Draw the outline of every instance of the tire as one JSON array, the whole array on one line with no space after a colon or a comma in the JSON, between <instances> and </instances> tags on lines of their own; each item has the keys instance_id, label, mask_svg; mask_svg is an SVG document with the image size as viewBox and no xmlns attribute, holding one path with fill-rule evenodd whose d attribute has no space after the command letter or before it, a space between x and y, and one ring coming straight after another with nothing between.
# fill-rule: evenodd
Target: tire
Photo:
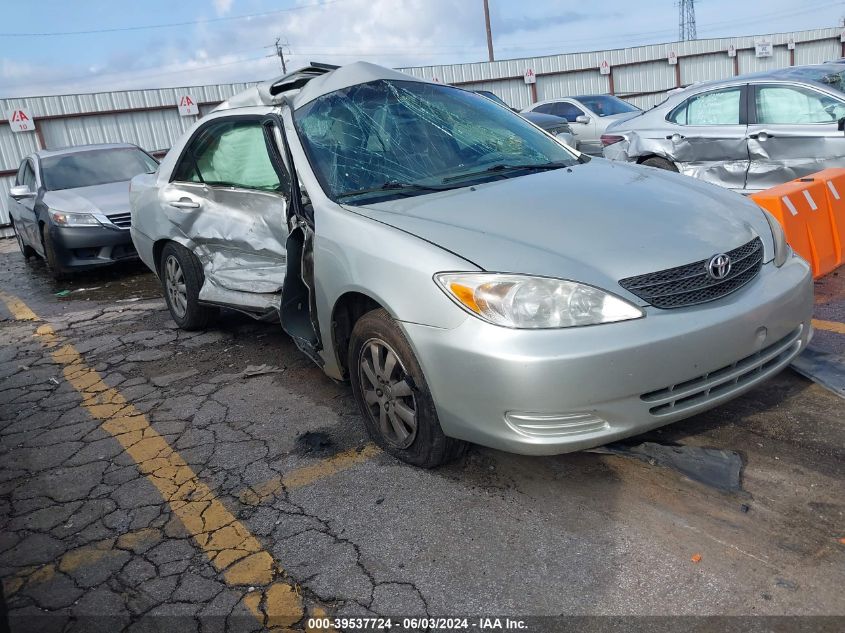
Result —
<instances>
[{"instance_id":1,"label":"tire","mask_svg":"<svg viewBox=\"0 0 845 633\"><path fill-rule=\"evenodd\" d=\"M174 321L180 329L190 330L204 329L217 313L217 309L199 304L198 298L199 291L204 281L204 276L200 261L187 249L176 242L169 242L162 250L159 268L162 286L168 308Z\"/></svg>"},{"instance_id":2,"label":"tire","mask_svg":"<svg viewBox=\"0 0 845 633\"><path fill-rule=\"evenodd\" d=\"M52 277L58 281L69 279L70 274L61 267L55 252L55 248L50 235L48 224L41 225L41 235L47 267Z\"/></svg>"},{"instance_id":3,"label":"tire","mask_svg":"<svg viewBox=\"0 0 845 633\"><path fill-rule=\"evenodd\" d=\"M463 455L467 447L465 442L445 436L441 429L432 397L417 359L403 333L384 309L378 309L367 313L356 322L351 335L348 364L353 393L363 416L368 433L375 443L388 453L407 463L424 468L432 468L452 461ZM389 363L391 353L395 359Z\"/></svg>"},{"instance_id":4,"label":"tire","mask_svg":"<svg viewBox=\"0 0 845 633\"><path fill-rule=\"evenodd\" d=\"M645 160L640 163L643 165L665 170L675 172L677 173L678 171L675 165L671 162L663 158L657 157L652 157Z\"/></svg>"},{"instance_id":5,"label":"tire","mask_svg":"<svg viewBox=\"0 0 845 633\"><path fill-rule=\"evenodd\" d=\"M16 240L22 255L24 259L28 261L35 253L34 249L32 247L25 244L22 237L18 231L14 224L11 225L15 233Z\"/></svg>"}]
</instances>

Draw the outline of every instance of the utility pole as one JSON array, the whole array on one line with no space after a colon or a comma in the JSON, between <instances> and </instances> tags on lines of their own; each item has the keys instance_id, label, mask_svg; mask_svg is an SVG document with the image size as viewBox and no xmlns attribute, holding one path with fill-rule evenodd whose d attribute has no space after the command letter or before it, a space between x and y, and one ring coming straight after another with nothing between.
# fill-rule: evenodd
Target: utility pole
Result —
<instances>
[{"instance_id":1,"label":"utility pole","mask_svg":"<svg viewBox=\"0 0 845 633\"><path fill-rule=\"evenodd\" d=\"M280 60L282 68L283 73L286 74L286 61L284 55L284 49L287 45L287 41L283 44L281 41L281 38L276 38L275 43L276 54L277 54Z\"/></svg>"},{"instance_id":2,"label":"utility pole","mask_svg":"<svg viewBox=\"0 0 845 633\"><path fill-rule=\"evenodd\" d=\"M679 0L678 4L679 10L679 41L693 40L697 39L697 35L696 24L694 0Z\"/></svg>"},{"instance_id":3,"label":"utility pole","mask_svg":"<svg viewBox=\"0 0 845 633\"><path fill-rule=\"evenodd\" d=\"M487 43L488 51L488 57L490 62L494 61L494 56L490 17L488 0L483 0L484 11L486 30Z\"/></svg>"}]
</instances>

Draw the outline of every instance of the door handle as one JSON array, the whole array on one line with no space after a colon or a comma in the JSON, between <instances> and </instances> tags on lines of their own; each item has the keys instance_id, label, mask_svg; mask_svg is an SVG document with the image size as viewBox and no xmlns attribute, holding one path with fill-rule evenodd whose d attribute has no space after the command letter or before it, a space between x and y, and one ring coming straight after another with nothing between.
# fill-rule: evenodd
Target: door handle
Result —
<instances>
[{"instance_id":1,"label":"door handle","mask_svg":"<svg viewBox=\"0 0 845 633\"><path fill-rule=\"evenodd\" d=\"M751 139L763 141L767 140L768 138L772 138L775 136L770 133L765 131L760 131L762 132L751 134L747 138Z\"/></svg>"},{"instance_id":2,"label":"door handle","mask_svg":"<svg viewBox=\"0 0 845 633\"><path fill-rule=\"evenodd\" d=\"M685 137L684 135L679 134L675 134L667 135L666 138L668 140L678 141L686 138Z\"/></svg>"},{"instance_id":3,"label":"door handle","mask_svg":"<svg viewBox=\"0 0 845 633\"><path fill-rule=\"evenodd\" d=\"M186 197L184 197L177 200L168 202L170 206L181 209L195 209L200 207L200 203L197 202Z\"/></svg>"}]
</instances>

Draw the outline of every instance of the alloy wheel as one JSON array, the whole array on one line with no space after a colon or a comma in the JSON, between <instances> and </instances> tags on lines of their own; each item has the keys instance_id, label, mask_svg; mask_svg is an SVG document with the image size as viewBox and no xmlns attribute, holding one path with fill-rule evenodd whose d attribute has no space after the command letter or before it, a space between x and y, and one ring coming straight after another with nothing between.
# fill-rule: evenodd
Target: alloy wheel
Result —
<instances>
[{"instance_id":1,"label":"alloy wheel","mask_svg":"<svg viewBox=\"0 0 845 633\"><path fill-rule=\"evenodd\" d=\"M417 433L417 406L412 387L412 382L401 360L392 348L385 342L376 338L368 340L362 347L358 358L360 369L359 378L365 403L371 416L377 423L383 438L391 445L399 449L405 449L413 443Z\"/></svg>"},{"instance_id":2,"label":"alloy wheel","mask_svg":"<svg viewBox=\"0 0 845 633\"><path fill-rule=\"evenodd\" d=\"M169 255L165 261L165 286L170 302L170 306L179 318L183 318L186 314L187 310L187 293L183 271L178 259L174 255Z\"/></svg>"}]
</instances>

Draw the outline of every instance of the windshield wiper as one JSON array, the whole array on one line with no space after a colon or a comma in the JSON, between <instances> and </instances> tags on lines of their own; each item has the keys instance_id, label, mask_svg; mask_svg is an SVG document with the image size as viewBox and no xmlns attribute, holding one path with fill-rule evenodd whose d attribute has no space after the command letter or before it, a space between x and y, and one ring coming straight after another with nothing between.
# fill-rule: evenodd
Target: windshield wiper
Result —
<instances>
[{"instance_id":1,"label":"windshield wiper","mask_svg":"<svg viewBox=\"0 0 845 633\"><path fill-rule=\"evenodd\" d=\"M417 183L406 183L394 181L388 181L378 186L351 191L344 192L336 196L337 199L352 197L369 193L384 192L393 192L400 193L403 191L443 191L451 188L433 185L425 185Z\"/></svg>"},{"instance_id":2,"label":"windshield wiper","mask_svg":"<svg viewBox=\"0 0 845 633\"><path fill-rule=\"evenodd\" d=\"M471 172L467 172L453 176L443 178L441 182L446 183L453 182L457 180L495 173L503 173L512 171L527 170L540 171L557 169L570 166L570 163L558 162L550 162L548 163L520 164L504 164L506 163L497 164L482 170Z\"/></svg>"}]
</instances>

